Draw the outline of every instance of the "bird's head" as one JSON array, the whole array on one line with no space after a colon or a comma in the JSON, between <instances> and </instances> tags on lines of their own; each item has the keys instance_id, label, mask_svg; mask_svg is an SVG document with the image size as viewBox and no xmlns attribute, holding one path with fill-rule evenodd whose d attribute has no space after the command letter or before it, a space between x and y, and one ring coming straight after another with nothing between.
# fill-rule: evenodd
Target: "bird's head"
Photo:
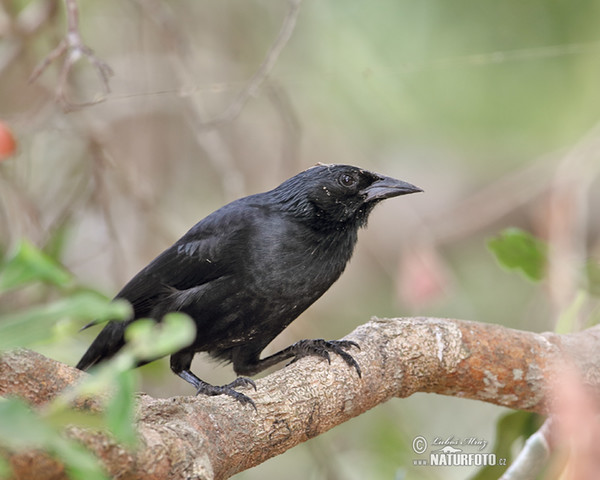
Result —
<instances>
[{"instance_id":1,"label":"bird's head","mask_svg":"<svg viewBox=\"0 0 600 480\"><path fill-rule=\"evenodd\" d=\"M423 191L422 189L406 182L365 170L354 166L334 164L318 164L289 179L274 190L289 210L297 216L309 219L314 219L315 224L329 225L334 228L339 228L340 224L351 223L359 227L365 225L369 214L376 204L387 198Z\"/></svg>"}]
</instances>

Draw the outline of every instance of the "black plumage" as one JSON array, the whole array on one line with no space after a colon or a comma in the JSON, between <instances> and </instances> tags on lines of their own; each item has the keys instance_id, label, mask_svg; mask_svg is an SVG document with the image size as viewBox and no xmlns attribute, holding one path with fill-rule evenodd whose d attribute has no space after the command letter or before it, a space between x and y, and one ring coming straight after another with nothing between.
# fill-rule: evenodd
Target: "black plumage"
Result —
<instances>
[{"instance_id":1,"label":"black plumage","mask_svg":"<svg viewBox=\"0 0 600 480\"><path fill-rule=\"evenodd\" d=\"M273 190L238 199L217 210L199 222L172 246L163 252L126 284L116 297L129 300L135 313L129 321L108 323L93 342L76 367L84 370L114 355L124 344L124 330L135 319L149 317L159 321L167 312L178 311L186 313L194 320L198 331L192 344L171 356L171 370L196 387L197 392L210 395L227 394L244 403L253 403L248 397L234 390L238 386L255 384L243 376L226 386L213 386L199 379L189 370L194 354L203 351L216 358L231 362L237 375L253 375L283 360L308 355L319 355L328 359L331 352L339 355L360 374L360 367L345 350L357 344L345 341L303 340L267 358L260 359L261 352L277 335L314 302L338 279L353 254L359 228L365 226L372 208L382 199L422 191L411 184L348 165L323 165L319 164L287 180Z\"/></svg>"}]
</instances>

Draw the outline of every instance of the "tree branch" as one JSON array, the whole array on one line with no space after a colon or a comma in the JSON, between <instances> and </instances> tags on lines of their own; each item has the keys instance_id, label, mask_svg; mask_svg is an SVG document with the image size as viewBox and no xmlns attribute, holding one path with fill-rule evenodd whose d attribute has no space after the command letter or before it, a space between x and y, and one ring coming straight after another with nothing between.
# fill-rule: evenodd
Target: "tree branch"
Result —
<instances>
[{"instance_id":1,"label":"tree branch","mask_svg":"<svg viewBox=\"0 0 600 480\"><path fill-rule=\"evenodd\" d=\"M403 398L419 391L476 399L517 409L548 413L552 404L551 385L561 365L567 361L578 368L586 382L597 392L599 384L600 326L571 335L539 334L515 330L496 325L456 320L418 317L399 319L375 319L359 327L345 338L357 342L362 350L352 353L364 371L362 379L340 359L332 355L331 366L316 358L305 358L256 382L259 390L247 392L257 404L257 413L225 397L176 397L158 400L140 393L137 413L140 447L134 453L118 445L108 435L78 427L69 427L67 435L82 442L102 460L109 472L130 478L171 479L195 478L223 479L256 465L334 427L394 397ZM19 350L0 357L0 395L17 395L40 407L85 374L27 350ZM61 478L61 465L38 452L14 453L10 458L16 478L30 478L34 470L37 478ZM75 408L98 408L92 403L80 401Z\"/></svg>"},{"instance_id":2,"label":"tree branch","mask_svg":"<svg viewBox=\"0 0 600 480\"><path fill-rule=\"evenodd\" d=\"M249 99L254 96L262 84L267 78L274 67L280 55L287 44L295 28L296 23L300 10L301 0L289 0L289 9L284 20L279 34L267 53L263 61L256 72L254 73L245 86L236 96L228 107L214 119L204 124L204 128L215 128L233 120L239 115Z\"/></svg>"},{"instance_id":3,"label":"tree branch","mask_svg":"<svg viewBox=\"0 0 600 480\"><path fill-rule=\"evenodd\" d=\"M69 75L74 65L81 57L85 57L95 68L101 80L106 94L110 92L109 79L113 74L111 67L101 59L95 55L94 51L83 42L79 29L79 14L76 0L65 0L67 23L67 34L33 71L29 79L30 83L34 81L47 69L49 65L62 56L66 56L61 68L55 95L65 111L70 111L87 106L99 103L102 99L81 103L76 103L70 100L66 92Z\"/></svg>"}]
</instances>

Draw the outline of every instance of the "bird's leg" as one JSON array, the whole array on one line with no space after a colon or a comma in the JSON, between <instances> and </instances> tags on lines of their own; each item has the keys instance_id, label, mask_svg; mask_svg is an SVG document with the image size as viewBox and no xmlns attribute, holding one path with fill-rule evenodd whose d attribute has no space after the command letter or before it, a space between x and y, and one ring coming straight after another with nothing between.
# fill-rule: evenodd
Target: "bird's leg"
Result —
<instances>
[{"instance_id":1,"label":"bird's leg","mask_svg":"<svg viewBox=\"0 0 600 480\"><path fill-rule=\"evenodd\" d=\"M214 386L202 380L192 373L189 369L193 355L185 353L171 355L171 368L173 372L196 388L196 394L202 394L210 396L221 395L227 395L233 398L243 404L250 404L256 411L256 406L253 400L247 396L233 389L239 387L252 386L256 391L256 385L251 379L243 377L239 377L229 384L221 386Z\"/></svg>"},{"instance_id":2,"label":"bird's leg","mask_svg":"<svg viewBox=\"0 0 600 480\"><path fill-rule=\"evenodd\" d=\"M327 341L323 339L308 339L301 340L290 346L278 352L263 359L257 359L253 362L236 362L234 359L234 369L238 374L253 375L262 371L287 359L292 358L288 365L295 362L301 358L308 356L318 356L325 359L330 363L330 352L339 355L348 365L356 370L359 377L363 376L360 367L354 358L344 350L354 347L360 349L359 345L353 341L341 340L335 340Z\"/></svg>"}]
</instances>

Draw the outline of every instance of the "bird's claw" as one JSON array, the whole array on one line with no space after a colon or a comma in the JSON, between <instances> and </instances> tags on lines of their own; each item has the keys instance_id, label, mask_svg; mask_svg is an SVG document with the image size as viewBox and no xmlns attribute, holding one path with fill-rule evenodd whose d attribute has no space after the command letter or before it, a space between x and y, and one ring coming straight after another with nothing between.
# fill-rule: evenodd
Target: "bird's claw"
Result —
<instances>
[{"instance_id":1,"label":"bird's claw","mask_svg":"<svg viewBox=\"0 0 600 480\"><path fill-rule=\"evenodd\" d=\"M326 359L330 365L331 361L330 352L337 354L345 361L348 366L352 367L356 370L359 378L363 376L360 367L354 358L344 350L354 347L360 350L360 346L356 342L345 340L335 340L327 341L323 339L310 339L308 340L302 340L293 345L292 351L295 356L288 364L289 365L306 356L314 355Z\"/></svg>"},{"instance_id":2,"label":"bird's claw","mask_svg":"<svg viewBox=\"0 0 600 480\"><path fill-rule=\"evenodd\" d=\"M249 404L257 411L256 403L249 397L235 390L234 388L252 386L256 392L256 386L254 381L245 377L238 377L232 382L226 385L220 386L215 386L207 384L205 385L201 385L197 390L196 395L203 394L211 396L222 395L226 395L234 399L244 405Z\"/></svg>"},{"instance_id":3,"label":"bird's claw","mask_svg":"<svg viewBox=\"0 0 600 480\"><path fill-rule=\"evenodd\" d=\"M359 349L357 350L361 350L360 345L357 343L353 341L345 340L334 340L329 342L330 343L334 343L338 345L340 347L344 349L349 349L353 347Z\"/></svg>"},{"instance_id":4,"label":"bird's claw","mask_svg":"<svg viewBox=\"0 0 600 480\"><path fill-rule=\"evenodd\" d=\"M225 386L225 387L233 389L233 388L242 387L246 387L250 386L251 387L257 392L257 388L255 383L252 379L245 377L237 377L234 381Z\"/></svg>"}]
</instances>

